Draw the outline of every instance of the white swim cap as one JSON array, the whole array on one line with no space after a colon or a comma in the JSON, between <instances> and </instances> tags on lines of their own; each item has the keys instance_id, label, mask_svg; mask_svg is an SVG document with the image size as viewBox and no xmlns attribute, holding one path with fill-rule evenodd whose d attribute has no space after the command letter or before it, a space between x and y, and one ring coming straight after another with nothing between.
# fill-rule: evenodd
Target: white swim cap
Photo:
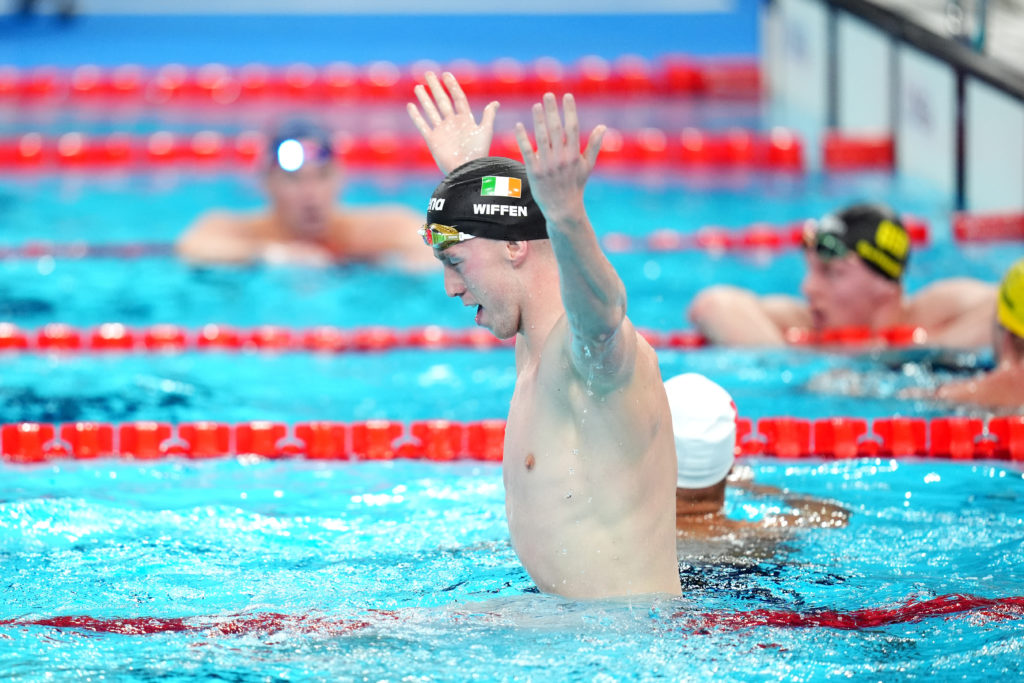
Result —
<instances>
[{"instance_id":1,"label":"white swim cap","mask_svg":"<svg viewBox=\"0 0 1024 683\"><path fill-rule=\"evenodd\" d=\"M735 457L736 423L736 408L729 393L717 384L700 374L688 373L673 377L665 382L672 419L678 464L677 487L692 489L704 488L716 484L727 476Z\"/></svg>"}]
</instances>

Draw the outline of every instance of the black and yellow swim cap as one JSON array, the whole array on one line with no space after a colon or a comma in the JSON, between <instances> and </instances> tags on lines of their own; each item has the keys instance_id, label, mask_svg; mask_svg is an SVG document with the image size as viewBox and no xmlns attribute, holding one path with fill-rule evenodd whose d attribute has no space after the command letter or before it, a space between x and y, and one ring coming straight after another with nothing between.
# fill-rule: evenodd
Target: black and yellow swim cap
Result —
<instances>
[{"instance_id":1,"label":"black and yellow swim cap","mask_svg":"<svg viewBox=\"0 0 1024 683\"><path fill-rule=\"evenodd\" d=\"M895 213L886 207L873 204L857 204L813 222L813 239L820 253L836 242L858 255L867 266L885 278L898 282L902 277L909 257L911 242L907 231Z\"/></svg>"},{"instance_id":2,"label":"black and yellow swim cap","mask_svg":"<svg viewBox=\"0 0 1024 683\"><path fill-rule=\"evenodd\" d=\"M474 236L505 241L547 239L546 221L532 196L525 166L521 163L504 157L486 157L465 163L454 170L438 185L429 201L426 223L444 225Z\"/></svg>"},{"instance_id":3,"label":"black and yellow swim cap","mask_svg":"<svg viewBox=\"0 0 1024 683\"><path fill-rule=\"evenodd\" d=\"M1024 338L1024 259L1020 259L1011 266L1005 275L999 289L997 308L997 314L999 323L1016 336Z\"/></svg>"}]
</instances>

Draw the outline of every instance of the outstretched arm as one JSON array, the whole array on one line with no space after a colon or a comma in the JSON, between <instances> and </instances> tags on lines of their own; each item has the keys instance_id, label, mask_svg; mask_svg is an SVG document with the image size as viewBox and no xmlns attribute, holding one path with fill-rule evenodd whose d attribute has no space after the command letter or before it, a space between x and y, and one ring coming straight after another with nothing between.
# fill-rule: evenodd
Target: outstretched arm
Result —
<instances>
[{"instance_id":1,"label":"outstretched arm","mask_svg":"<svg viewBox=\"0 0 1024 683\"><path fill-rule=\"evenodd\" d=\"M554 94L546 93L542 103L533 106L534 129L537 147L535 152L522 123L516 125L516 138L525 163L533 197L545 216L549 235L559 269L562 297L571 334L571 353L576 370L596 387L608 390L618 387L631 376L637 351L636 336L626 316L626 292L621 280L603 253L585 210L583 196L584 186L594 167L605 130L605 126L597 126L589 137L585 150L581 154L578 118L573 97L568 93L563 100L565 123L564 129Z\"/></svg>"},{"instance_id":2,"label":"outstretched arm","mask_svg":"<svg viewBox=\"0 0 1024 683\"><path fill-rule=\"evenodd\" d=\"M423 110L423 115L414 103L407 104L407 111L415 126L425 140L438 167L446 175L462 164L488 155L493 135L494 118L499 105L497 101L490 102L484 109L479 126L475 121L466 96L452 73L446 72L442 75L443 85L433 72L426 72L425 77L429 91L422 85L415 85L414 92Z\"/></svg>"}]
</instances>

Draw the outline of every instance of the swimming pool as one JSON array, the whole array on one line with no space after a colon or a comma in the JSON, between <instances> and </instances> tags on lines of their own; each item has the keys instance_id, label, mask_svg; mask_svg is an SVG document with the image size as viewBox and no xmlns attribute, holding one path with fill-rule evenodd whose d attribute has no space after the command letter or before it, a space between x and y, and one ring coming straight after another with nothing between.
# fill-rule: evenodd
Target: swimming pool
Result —
<instances>
[{"instance_id":1,"label":"swimming pool","mask_svg":"<svg viewBox=\"0 0 1024 683\"><path fill-rule=\"evenodd\" d=\"M54 460L37 465L0 464L0 674L26 679L226 680L697 679L964 678L1020 674L1021 496L1020 463L870 458L850 461L750 459L758 481L837 500L854 513L848 529L796 533L753 549L680 547L684 597L676 601L574 603L538 594L509 546L499 468L484 462L270 460L246 456L197 461ZM510 349L406 349L333 353L239 351L0 353L0 421L128 423L139 420L222 423L447 419L464 422L504 417L515 380ZM534 30L539 17L463 19L463 41L441 41L451 17L289 19L91 18L77 27L0 22L0 62L64 64L179 61L241 63L252 58L252 36L272 26L281 39L262 41L260 59L269 62L451 58L536 57L540 49L570 61L600 45L605 54L659 55L676 49L753 54L757 3L744 0L710 16L597 17L579 31L580 17L545 17L550 32ZM0 318L30 331L57 320L85 329L112 320L140 329L153 324L312 327L469 328L465 309L444 297L438 274L352 266L327 269L193 268L160 254L55 259L43 251L30 258L0 257ZM948 240L950 200L905 180L883 176L736 176L715 179L653 168L595 176L588 190L589 209L600 234L648 235L663 227L691 234L706 224L737 228L761 221L783 225L870 196L930 222L934 242L912 256L908 284L911 291L940 276L967 275L993 280L1024 251L1019 245L962 249ZM231 175L167 168L137 175L86 170L0 178L0 249L40 239L59 244L168 243L207 206L250 208L260 203L255 182ZM898 398L899 388L932 385L958 370L899 363L865 351L737 351L704 348L661 351L663 375L700 371L732 391L743 417L937 417L950 407ZM683 311L698 289L715 281L795 294L802 269L799 253L631 250L610 256L627 285L633 322L656 332L686 328ZM4 134L217 129L228 134L265 125L275 111L88 106L0 108ZM678 102L582 107L584 127L602 121L624 129L766 127L760 102ZM352 176L347 197L356 204L387 200L421 208L437 178L428 174L359 174ZM408 123L399 107L334 112L335 124L359 133ZM783 504L732 492L726 502L730 515L754 520ZM865 395L852 396L842 378L853 371L867 378ZM526 110L508 102L497 122L504 130ZM148 51L132 48L137 35L148 35ZM379 34L400 29L403 40L378 40Z\"/></svg>"},{"instance_id":2,"label":"swimming pool","mask_svg":"<svg viewBox=\"0 0 1024 683\"><path fill-rule=\"evenodd\" d=\"M846 461L750 459L757 481L840 501L854 513L848 529L798 532L776 542L718 552L681 544L682 599L672 601L574 603L538 594L508 544L499 467L483 462L319 462L242 457L199 462L172 458L153 462L58 460L39 465L0 464L0 553L3 557L0 671L23 678L249 679L692 679L974 677L980 660L992 676L1020 674L1023 640L1020 633L1022 475L1018 464L881 458ZM504 416L515 379L511 349L495 348L330 353L241 351L10 353L2 354L2 422L281 421L445 418L464 422ZM192 268L160 255L137 258L3 259L2 317L28 330L58 319L85 328L110 319L138 327L169 321L194 329L211 320L245 328L263 324L466 328L465 310L443 296L438 274L354 266L331 269ZM732 391L743 416L939 416L949 407L895 397L898 387L939 381L949 370L892 371L869 353L731 351L707 348L661 352L663 375L702 371ZM136 240L165 242L208 203L250 207L257 197L254 187L234 177L162 180L146 177L9 180L3 186L4 244L18 244L44 233L54 242L118 243ZM761 180L741 190L709 190L684 178L639 180L604 175L590 189L591 214L599 230L644 234L663 226L690 232L705 224L743 226L759 218L782 224L882 188L890 201L940 226L943 219L927 195L878 178ZM681 312L694 291L712 281L730 281L762 291L797 291L799 254L630 251L611 255L629 290L632 317L642 327L663 331L685 327ZM992 279L1020 253L1017 247L960 248L941 238L912 257L910 289L940 275L963 274ZM417 206L434 181L428 177L364 177L353 182L351 201L395 200ZM824 372L864 372L879 385L870 396L851 397L813 384ZM731 491L726 504L732 516L753 519L779 509L781 502Z\"/></svg>"},{"instance_id":3,"label":"swimming pool","mask_svg":"<svg viewBox=\"0 0 1024 683\"><path fill-rule=\"evenodd\" d=\"M932 677L974 679L980 661L988 677L1021 673L1021 605L993 600L1020 594L1022 476L997 466L869 461L755 464L758 480L844 501L854 513L848 529L797 533L781 543L723 557L682 554L683 598L672 601L574 603L537 593L508 544L498 466L404 462L339 464L233 459L207 462L61 464L41 469L6 465L0 521L4 574L0 620L0 671L23 679L104 677L118 680L263 679L685 679L721 677L733 680ZM754 518L780 505L731 493L726 506L734 517Z\"/></svg>"}]
</instances>

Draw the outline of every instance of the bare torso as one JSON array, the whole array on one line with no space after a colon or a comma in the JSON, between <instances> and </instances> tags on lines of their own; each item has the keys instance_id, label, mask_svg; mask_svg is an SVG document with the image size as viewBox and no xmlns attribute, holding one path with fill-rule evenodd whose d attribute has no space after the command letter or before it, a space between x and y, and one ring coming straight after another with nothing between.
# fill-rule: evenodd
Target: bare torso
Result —
<instances>
[{"instance_id":1,"label":"bare torso","mask_svg":"<svg viewBox=\"0 0 1024 683\"><path fill-rule=\"evenodd\" d=\"M657 593L680 594L675 547L675 452L667 401L657 415L639 410L649 392L663 390L655 353L644 341L639 343L636 373L626 385L604 396L592 394L573 368L567 346L568 332L564 317L554 327L538 357L522 359L507 421L503 471L506 490L506 508L512 544L527 571L542 590L574 598Z\"/></svg>"}]
</instances>

